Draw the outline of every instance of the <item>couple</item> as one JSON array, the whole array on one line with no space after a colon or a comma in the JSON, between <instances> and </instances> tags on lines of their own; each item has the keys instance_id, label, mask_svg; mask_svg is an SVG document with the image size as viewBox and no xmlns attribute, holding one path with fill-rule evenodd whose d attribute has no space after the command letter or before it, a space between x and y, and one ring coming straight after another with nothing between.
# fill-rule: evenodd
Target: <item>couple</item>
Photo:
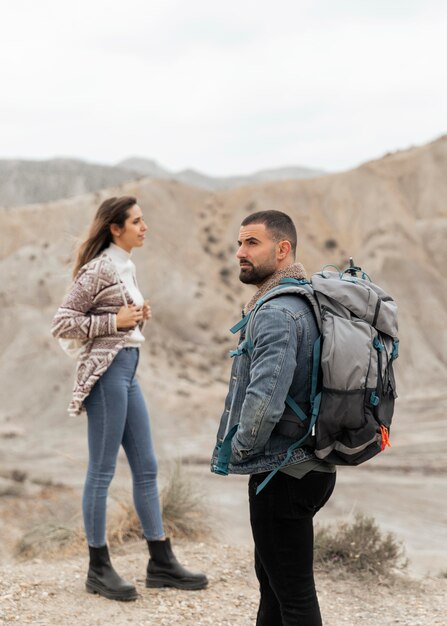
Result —
<instances>
[{"instance_id":1,"label":"couple","mask_svg":"<svg viewBox=\"0 0 447 626\"><path fill-rule=\"evenodd\" d=\"M114 474L119 447L123 446L132 472L134 501L149 551L146 586L203 589L209 584L205 574L189 572L177 560L163 528L157 484L157 464L151 436L148 413L136 376L140 346L144 342L143 327L151 317L151 309L138 288L131 250L143 245L148 228L135 198L126 196L106 199L98 209L86 239L80 247L73 273L75 280L53 319L52 334L62 340L76 340L80 345L73 396L69 409L70 415L79 415L84 408L87 412L89 461L83 496L83 515L90 556L86 590L118 601L137 598L136 588L117 574L110 561L106 540L106 504L108 489ZM229 458L229 472L249 474L250 517L255 546L255 566L261 593L257 626L322 625L313 576L313 516L329 499L335 484L335 467L318 459L305 447L296 449L288 465L277 472L266 487L256 495L258 487L283 457L291 442L285 399L289 395L305 409L310 390L312 347L318 332L312 311L304 299L284 294L264 304L255 316L250 333L251 351L236 350L229 391L219 429L212 467L216 472L222 442L232 426L234 431ZM304 279L304 266L295 263L296 231L290 217L278 211L266 211L253 214L244 219L240 228L237 254L242 282L259 288L243 310L246 316L261 297L284 277Z\"/></svg>"}]
</instances>

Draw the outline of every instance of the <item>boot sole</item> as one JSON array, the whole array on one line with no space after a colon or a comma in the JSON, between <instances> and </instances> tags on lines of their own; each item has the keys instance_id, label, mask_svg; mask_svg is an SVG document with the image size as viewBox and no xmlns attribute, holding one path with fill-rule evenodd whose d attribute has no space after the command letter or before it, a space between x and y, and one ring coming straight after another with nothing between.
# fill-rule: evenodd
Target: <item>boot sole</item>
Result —
<instances>
[{"instance_id":1,"label":"boot sole","mask_svg":"<svg viewBox=\"0 0 447 626\"><path fill-rule=\"evenodd\" d=\"M128 592L115 592L107 589L102 586L87 580L86 585L86 590L88 593L100 595L108 599L119 601L133 601L137 599L138 595L136 589L131 590Z\"/></svg>"},{"instance_id":2,"label":"boot sole","mask_svg":"<svg viewBox=\"0 0 447 626\"><path fill-rule=\"evenodd\" d=\"M173 578L169 577L157 576L159 577L154 577L146 578L146 588L158 588L169 587L186 590L198 590L206 588L208 584L208 580L197 581L193 581L177 580Z\"/></svg>"}]
</instances>

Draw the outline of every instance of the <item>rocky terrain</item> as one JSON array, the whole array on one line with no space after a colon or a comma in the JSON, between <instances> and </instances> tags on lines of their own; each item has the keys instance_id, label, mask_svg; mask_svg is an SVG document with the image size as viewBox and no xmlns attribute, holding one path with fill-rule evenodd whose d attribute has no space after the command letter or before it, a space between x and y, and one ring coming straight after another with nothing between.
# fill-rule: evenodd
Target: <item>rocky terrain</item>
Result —
<instances>
[{"instance_id":1,"label":"rocky terrain","mask_svg":"<svg viewBox=\"0 0 447 626\"><path fill-rule=\"evenodd\" d=\"M257 584L251 566L251 552L247 548L213 543L179 544L177 551L184 563L208 573L210 583L208 589L197 592L144 589L144 575L147 559L141 544L133 544L119 550L113 559L116 568L124 577L136 583L140 596L135 602L127 603L114 602L85 592L85 559L71 557L63 561L36 559L29 563L0 566L0 623L21 626L27 624L69 626L76 623L85 626L101 626L105 624L120 626L131 624L138 626L206 626L251 626L255 623L258 600ZM324 626L355 626L363 624L369 626L447 626L447 580L428 579L421 581L397 578L393 581L367 581L333 572L318 572L315 576Z\"/></svg>"},{"instance_id":2,"label":"rocky terrain","mask_svg":"<svg viewBox=\"0 0 447 626\"><path fill-rule=\"evenodd\" d=\"M74 247L101 200L113 194L135 194L150 226L145 248L135 253L140 287L152 304L154 318L146 330L147 341L142 352L140 379L149 402L160 465L177 456L184 459L220 521L222 543L233 544L249 559L250 542L246 508L246 479L238 477L220 478L210 474L207 466L225 393L230 364L227 354L234 341L226 330L238 319L241 307L251 294L250 288L239 284L234 256L240 220L252 211L270 208L284 210L293 217L299 229L299 259L311 273L328 263L344 265L350 256L398 300L400 312L401 355L397 363L399 399L391 438L392 448L363 467L339 471L337 492L321 513L321 521L345 520L360 510L374 516L385 530L392 530L405 545L411 562L409 574L425 580L393 589L378 589L372 598L345 580L320 583L334 595L321 597L328 624L444 624L446 612L439 598L444 581L427 579L444 571L447 554L447 508L442 495L447 487L446 367L447 341L446 237L447 233L447 137L430 144L386 156L348 172L306 180L267 183L214 192L168 180L136 180L98 192L54 202L0 209L1 240L0 337L2 386L0 408L0 533L6 538L0 558L2 583L17 572L3 591L14 619L16 602L25 624L33 603L31 580L36 582L35 596L43 599L37 623L56 623L51 606L65 610L63 598L72 565L67 569L52 561L11 565L15 544L40 515L67 524L79 514L79 500L86 460L84 419L71 420L66 414L73 377L73 364L61 351L49 333L50 321L68 284ZM151 623L145 612L148 604L170 602L178 608L190 600L180 595L149 593L131 607L109 607L115 623ZM244 585L236 576L230 595L239 587L249 605L251 618L238 609L234 623L222 609L220 623L235 626L253 622L255 582L243 573ZM83 596L84 624L100 623L101 615L90 614L91 602L103 600ZM129 491L126 463L121 457L116 486ZM209 623L196 602L191 623ZM204 551L212 564L219 562L220 547ZM220 586L215 582L209 595L220 606ZM81 573L72 599L73 607L83 585ZM47 489L68 493L62 504ZM367 621L369 606L376 611L376 621ZM134 578L139 576L130 559L129 570ZM75 556L72 571L82 571ZM230 558L229 572L236 567ZM360 615L352 622L353 610ZM62 582L54 582L58 571Z\"/></svg>"}]
</instances>

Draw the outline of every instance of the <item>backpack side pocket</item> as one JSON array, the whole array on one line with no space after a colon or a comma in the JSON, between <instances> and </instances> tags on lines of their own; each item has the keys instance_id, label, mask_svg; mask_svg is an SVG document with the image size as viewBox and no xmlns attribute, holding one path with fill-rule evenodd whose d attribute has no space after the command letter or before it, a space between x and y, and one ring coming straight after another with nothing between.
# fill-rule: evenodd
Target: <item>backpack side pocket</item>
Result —
<instances>
[{"instance_id":1,"label":"backpack side pocket","mask_svg":"<svg viewBox=\"0 0 447 626\"><path fill-rule=\"evenodd\" d=\"M326 308L322 317L322 334L323 338L321 359L322 379L321 405L316 426L316 455L339 464L356 464L377 453L378 427L374 414L375 408L375 394L379 378L379 368L377 354L374 344L375 330L370 324L356 317L350 318L340 316Z\"/></svg>"}]
</instances>

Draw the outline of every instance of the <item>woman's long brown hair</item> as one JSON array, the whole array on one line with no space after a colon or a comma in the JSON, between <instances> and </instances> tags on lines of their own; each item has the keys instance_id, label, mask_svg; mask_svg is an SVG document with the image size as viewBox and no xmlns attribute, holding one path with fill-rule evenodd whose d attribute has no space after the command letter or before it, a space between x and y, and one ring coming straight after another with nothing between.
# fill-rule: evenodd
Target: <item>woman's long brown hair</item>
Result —
<instances>
[{"instance_id":1,"label":"woman's long brown hair","mask_svg":"<svg viewBox=\"0 0 447 626\"><path fill-rule=\"evenodd\" d=\"M105 200L99 207L90 228L86 240L79 247L75 264L73 270L73 276L76 276L81 267L100 254L113 241L109 226L113 224L123 227L128 215L129 209L137 203L136 198L129 196L123 196L121 197L112 197Z\"/></svg>"}]
</instances>

